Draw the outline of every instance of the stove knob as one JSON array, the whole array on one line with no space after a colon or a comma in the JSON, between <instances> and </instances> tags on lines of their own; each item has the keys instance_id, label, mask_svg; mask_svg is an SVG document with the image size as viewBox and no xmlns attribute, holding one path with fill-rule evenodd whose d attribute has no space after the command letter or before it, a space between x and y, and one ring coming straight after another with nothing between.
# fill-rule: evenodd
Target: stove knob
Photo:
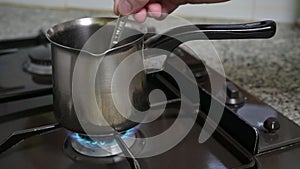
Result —
<instances>
[{"instance_id":1,"label":"stove knob","mask_svg":"<svg viewBox=\"0 0 300 169\"><path fill-rule=\"evenodd\" d=\"M280 128L280 124L278 120L276 119L278 118L271 117L265 120L263 125L265 129L268 129L266 130L270 133L274 133Z\"/></svg>"},{"instance_id":2,"label":"stove knob","mask_svg":"<svg viewBox=\"0 0 300 169\"><path fill-rule=\"evenodd\" d=\"M227 94L226 104L229 105L234 106L238 106L243 104L244 102L244 98L243 96L235 85L231 82L227 82L226 90Z\"/></svg>"}]
</instances>

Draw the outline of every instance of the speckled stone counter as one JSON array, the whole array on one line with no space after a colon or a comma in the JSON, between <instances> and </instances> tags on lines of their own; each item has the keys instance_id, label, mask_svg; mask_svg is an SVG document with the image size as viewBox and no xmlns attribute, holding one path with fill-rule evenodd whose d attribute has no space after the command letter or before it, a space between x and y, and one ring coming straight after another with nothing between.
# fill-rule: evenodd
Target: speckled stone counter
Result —
<instances>
[{"instance_id":1,"label":"speckled stone counter","mask_svg":"<svg viewBox=\"0 0 300 169\"><path fill-rule=\"evenodd\" d=\"M215 41L212 42L222 61L226 75L230 79L282 113L300 125L300 35L300 29L290 25L278 24L278 31L274 38L266 40L237 40ZM39 8L32 8L0 5L0 39L10 38L34 35L41 29L45 30L56 23L76 18L87 16L112 16L112 13L71 10L59 10ZM190 22L207 23L229 23L234 21L215 20L190 18ZM198 46L197 42L190 42L191 45ZM207 61L213 65L213 59Z\"/></svg>"}]
</instances>

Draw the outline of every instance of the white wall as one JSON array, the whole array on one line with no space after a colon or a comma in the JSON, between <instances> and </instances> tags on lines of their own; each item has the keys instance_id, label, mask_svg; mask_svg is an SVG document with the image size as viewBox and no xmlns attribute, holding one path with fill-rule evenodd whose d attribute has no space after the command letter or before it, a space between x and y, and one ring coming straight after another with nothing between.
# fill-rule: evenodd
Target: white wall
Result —
<instances>
[{"instance_id":1,"label":"white wall","mask_svg":"<svg viewBox=\"0 0 300 169\"><path fill-rule=\"evenodd\" d=\"M300 9L300 3L296 4L298 0L232 0L225 3L213 4L201 5L203 6L197 5L198 6L192 5L188 5L186 8L184 7L181 8L176 12L185 15L200 16L209 17L224 18L247 19L255 20L262 19L273 19L277 21L284 22L291 22L295 21L297 17L295 12Z\"/></svg>"},{"instance_id":2,"label":"white wall","mask_svg":"<svg viewBox=\"0 0 300 169\"><path fill-rule=\"evenodd\" d=\"M234 19L248 19L252 20L265 19L273 19L280 22L293 22L299 17L300 5L299 0L232 0L225 3L216 4L194 5L186 5L179 8L176 12L178 14L188 16L206 17ZM0 2L4 2L24 4L56 7L65 8L78 8L102 10L112 10L113 0L0 0ZM298 12L298 16L297 15L297 10Z\"/></svg>"}]
</instances>

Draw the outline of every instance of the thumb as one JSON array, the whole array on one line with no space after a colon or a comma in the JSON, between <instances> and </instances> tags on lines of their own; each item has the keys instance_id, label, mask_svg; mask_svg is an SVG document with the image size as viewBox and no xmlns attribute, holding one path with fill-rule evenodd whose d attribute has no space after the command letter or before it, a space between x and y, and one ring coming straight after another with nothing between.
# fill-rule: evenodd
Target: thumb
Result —
<instances>
[{"instance_id":1,"label":"thumb","mask_svg":"<svg viewBox=\"0 0 300 169\"><path fill-rule=\"evenodd\" d=\"M145 6L150 0L119 0L118 9L119 13L123 15L127 15L132 14L137 12Z\"/></svg>"}]
</instances>

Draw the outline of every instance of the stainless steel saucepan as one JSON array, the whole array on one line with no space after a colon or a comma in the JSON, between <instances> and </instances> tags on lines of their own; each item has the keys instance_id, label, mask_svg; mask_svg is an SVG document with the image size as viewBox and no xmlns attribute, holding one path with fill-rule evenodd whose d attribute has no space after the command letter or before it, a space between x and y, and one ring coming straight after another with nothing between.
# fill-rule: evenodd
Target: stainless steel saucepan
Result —
<instances>
[{"instance_id":1,"label":"stainless steel saucepan","mask_svg":"<svg viewBox=\"0 0 300 169\"><path fill-rule=\"evenodd\" d=\"M111 38L114 28L114 24L109 23L116 18L82 18L59 24L54 26L47 31L47 37L51 42L53 65L53 81L54 109L57 121L64 127L72 131L79 133L87 133L84 129L88 129L90 134L102 135L111 133L111 128L107 125L111 126L120 132L124 131L136 125L136 122L131 121L119 114L113 102L110 91L112 83L112 76L115 70L122 61L128 56L137 52L142 58L131 64L139 64L143 65L143 59L141 51L142 48L157 48L171 51L183 42L191 40L206 39L237 39L260 38L270 38L275 34L276 26L273 21L265 21L243 24L221 25L196 25L182 26L170 30L163 35L154 35L146 41L144 38L147 33L146 27L140 24L128 21L123 33L128 38L123 38L120 43L110 49L109 48ZM135 108L141 110L149 109L148 97L144 91L147 85L145 72L140 72L133 80L130 85L128 97ZM88 104L93 101L88 95L76 100L76 104L80 104L84 102L86 109L79 109L74 106L74 92L80 90L89 92L89 85L85 85L86 83L90 84L91 68L99 58L103 59L97 71L95 96L97 101L101 106L102 116L98 115L93 108L89 109ZM82 75L82 80L76 79L76 91L74 91L74 72ZM80 65L82 71L78 72L75 71L76 64ZM103 28L102 33L95 33L101 28ZM127 111L128 118L133 112ZM109 124L103 123L104 119ZM84 55L84 59L78 57ZM85 112L75 112L77 111L87 111Z\"/></svg>"}]
</instances>

